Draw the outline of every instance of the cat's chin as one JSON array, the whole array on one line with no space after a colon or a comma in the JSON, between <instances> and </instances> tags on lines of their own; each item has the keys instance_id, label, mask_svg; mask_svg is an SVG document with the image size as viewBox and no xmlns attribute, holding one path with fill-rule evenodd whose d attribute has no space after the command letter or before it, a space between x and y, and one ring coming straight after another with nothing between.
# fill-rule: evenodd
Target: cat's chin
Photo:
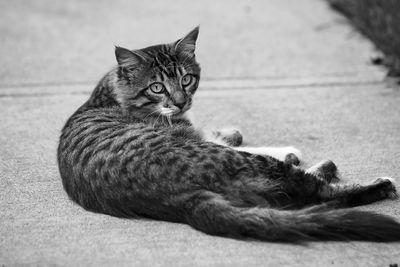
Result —
<instances>
[{"instance_id":1,"label":"cat's chin","mask_svg":"<svg viewBox=\"0 0 400 267\"><path fill-rule=\"evenodd\" d=\"M172 112L171 115L173 117L179 117L177 118L184 116L186 113L190 108L189 106L189 108L185 108L181 110L177 110Z\"/></svg>"},{"instance_id":2,"label":"cat's chin","mask_svg":"<svg viewBox=\"0 0 400 267\"><path fill-rule=\"evenodd\" d=\"M180 111L175 112L170 114L170 117L175 118L181 118L184 114L184 112Z\"/></svg>"}]
</instances>

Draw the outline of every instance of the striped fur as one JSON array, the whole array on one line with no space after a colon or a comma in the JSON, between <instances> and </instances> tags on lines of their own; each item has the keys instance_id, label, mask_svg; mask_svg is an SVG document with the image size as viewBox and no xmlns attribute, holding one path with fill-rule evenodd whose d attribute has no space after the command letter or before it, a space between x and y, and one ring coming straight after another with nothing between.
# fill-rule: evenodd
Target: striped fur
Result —
<instances>
[{"instance_id":1,"label":"striped fur","mask_svg":"<svg viewBox=\"0 0 400 267\"><path fill-rule=\"evenodd\" d=\"M194 49L198 31L197 27L185 37L171 44L154 46L132 51L117 46L116 53L118 65L103 77L88 100L70 117L63 128L58 149L58 162L63 185L71 199L86 209L115 216L131 218L141 216L162 220L186 223L206 233L241 238L249 237L263 240L299 242L307 240L347 240L400 241L400 224L392 218L369 212L363 212L347 208L395 196L396 190L391 179L382 178L369 185L347 185L330 183L336 180L336 166L331 162L324 162L307 171L291 164L266 156L235 150L230 147L205 141L202 136L183 115L189 109L200 78L200 68L195 59ZM162 92L153 92L160 89L159 85L164 86ZM191 76L183 82L185 75Z\"/></svg>"}]
</instances>

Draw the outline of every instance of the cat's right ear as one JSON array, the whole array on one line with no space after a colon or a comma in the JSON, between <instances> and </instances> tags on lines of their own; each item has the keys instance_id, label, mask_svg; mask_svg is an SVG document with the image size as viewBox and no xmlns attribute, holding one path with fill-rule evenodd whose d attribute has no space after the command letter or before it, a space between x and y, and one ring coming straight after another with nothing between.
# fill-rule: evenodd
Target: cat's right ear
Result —
<instances>
[{"instance_id":1,"label":"cat's right ear","mask_svg":"<svg viewBox=\"0 0 400 267\"><path fill-rule=\"evenodd\" d=\"M145 61L144 57L137 52L129 50L125 48L117 46L115 46L115 53L116 59L119 65L124 67L128 66L132 66L139 65L144 59Z\"/></svg>"}]
</instances>

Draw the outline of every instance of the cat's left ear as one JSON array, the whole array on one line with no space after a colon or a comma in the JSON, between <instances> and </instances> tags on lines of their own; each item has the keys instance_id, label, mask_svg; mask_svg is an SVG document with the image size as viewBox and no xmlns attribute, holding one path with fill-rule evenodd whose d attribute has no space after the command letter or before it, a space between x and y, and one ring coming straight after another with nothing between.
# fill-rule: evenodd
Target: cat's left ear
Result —
<instances>
[{"instance_id":1,"label":"cat's left ear","mask_svg":"<svg viewBox=\"0 0 400 267\"><path fill-rule=\"evenodd\" d=\"M185 36L176 42L174 47L176 52L188 55L194 55L195 50L196 42L199 32L199 26L198 26L195 28Z\"/></svg>"}]
</instances>

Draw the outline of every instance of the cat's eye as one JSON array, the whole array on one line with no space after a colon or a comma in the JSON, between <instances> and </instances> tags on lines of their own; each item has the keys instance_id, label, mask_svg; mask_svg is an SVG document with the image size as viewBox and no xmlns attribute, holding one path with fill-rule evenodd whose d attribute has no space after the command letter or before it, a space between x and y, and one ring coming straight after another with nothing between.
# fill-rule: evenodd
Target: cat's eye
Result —
<instances>
[{"instance_id":1,"label":"cat's eye","mask_svg":"<svg viewBox=\"0 0 400 267\"><path fill-rule=\"evenodd\" d=\"M186 75L182 77L181 82L182 86L186 86L190 85L193 81L195 81L196 78L193 76L189 74L186 74Z\"/></svg>"},{"instance_id":2,"label":"cat's eye","mask_svg":"<svg viewBox=\"0 0 400 267\"><path fill-rule=\"evenodd\" d=\"M163 92L164 90L164 85L160 83L154 83L150 85L150 90L154 93L158 94Z\"/></svg>"}]
</instances>

